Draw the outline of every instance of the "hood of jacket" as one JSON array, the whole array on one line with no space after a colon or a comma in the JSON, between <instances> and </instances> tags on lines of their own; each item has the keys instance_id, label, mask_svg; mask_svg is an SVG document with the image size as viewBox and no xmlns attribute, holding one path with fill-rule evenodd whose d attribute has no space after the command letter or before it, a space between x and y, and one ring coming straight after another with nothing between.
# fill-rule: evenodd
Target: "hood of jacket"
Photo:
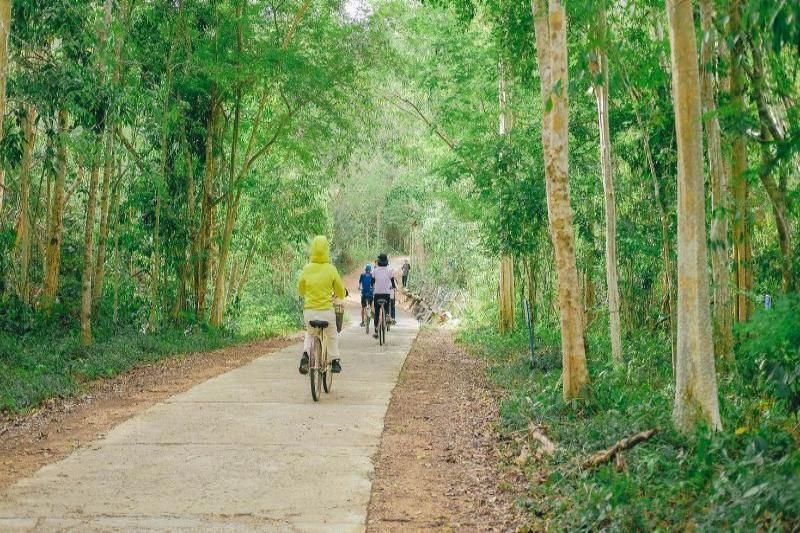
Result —
<instances>
[{"instance_id":1,"label":"hood of jacket","mask_svg":"<svg viewBox=\"0 0 800 533\"><path fill-rule=\"evenodd\" d=\"M320 264L330 263L330 246L326 236L315 236L311 242L309 255L310 257L310 262Z\"/></svg>"}]
</instances>

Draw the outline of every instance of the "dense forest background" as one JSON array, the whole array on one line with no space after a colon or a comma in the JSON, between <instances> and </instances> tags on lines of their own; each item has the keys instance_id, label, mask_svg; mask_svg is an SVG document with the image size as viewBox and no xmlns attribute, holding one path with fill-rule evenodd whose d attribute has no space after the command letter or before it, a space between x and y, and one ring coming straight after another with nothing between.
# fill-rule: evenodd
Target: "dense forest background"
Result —
<instances>
[{"instance_id":1,"label":"dense forest background","mask_svg":"<svg viewBox=\"0 0 800 533\"><path fill-rule=\"evenodd\" d=\"M75 394L83 381L124 371L139 362L295 330L303 309L293 290L310 235L329 234L340 271L354 270L381 251L410 255L414 291L448 296L445 303L460 323L461 340L490 361L493 380L505 393L498 429L508 437L532 483L525 505L533 521L562 527L679 528L687 525L788 530L798 527L800 512L800 250L800 129L800 2L763 0L513 2L509 0L347 3L303 0L1 0L0 10L0 409L24 413L52 396ZM631 433L652 428L659 434L620 463L585 473L573 458ZM517 437L533 424L560 444L557 455L533 457L534 443ZM531 360L522 300L530 302L536 349Z\"/></svg>"}]
</instances>

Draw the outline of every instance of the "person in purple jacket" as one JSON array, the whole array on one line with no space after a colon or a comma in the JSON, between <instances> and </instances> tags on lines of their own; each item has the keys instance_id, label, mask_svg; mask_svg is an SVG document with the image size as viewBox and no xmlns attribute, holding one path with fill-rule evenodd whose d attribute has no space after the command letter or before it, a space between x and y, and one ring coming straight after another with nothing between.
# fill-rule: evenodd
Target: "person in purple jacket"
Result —
<instances>
[{"instance_id":1,"label":"person in purple jacket","mask_svg":"<svg viewBox=\"0 0 800 533\"><path fill-rule=\"evenodd\" d=\"M373 271L373 286L374 324L376 333L373 336L377 338L378 335L377 331L379 320L379 313L378 302L383 301L387 303L383 306L384 314L386 320L390 320L390 311L389 304L393 290L396 289L396 282L394 277L394 273L389 266L388 257L385 253L381 253L378 257L377 266Z\"/></svg>"}]
</instances>

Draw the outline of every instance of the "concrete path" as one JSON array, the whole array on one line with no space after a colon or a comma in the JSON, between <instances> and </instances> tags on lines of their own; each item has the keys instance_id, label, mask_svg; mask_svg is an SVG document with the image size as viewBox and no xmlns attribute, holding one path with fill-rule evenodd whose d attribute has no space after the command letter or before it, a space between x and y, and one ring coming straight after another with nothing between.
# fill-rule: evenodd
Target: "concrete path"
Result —
<instances>
[{"instance_id":1,"label":"concrete path","mask_svg":"<svg viewBox=\"0 0 800 533\"><path fill-rule=\"evenodd\" d=\"M340 341L344 371L334 377L333 392L318 403L312 402L308 378L297 373L300 345L265 356L245 366L208 381L151 408L110 431L104 438L43 469L0 494L0 531L31 530L111 531L138 530L364 531L371 489L372 459L377 450L391 393L418 329L418 323L398 308L398 325L387 335L388 346L381 347L356 324L345 330Z\"/></svg>"}]
</instances>

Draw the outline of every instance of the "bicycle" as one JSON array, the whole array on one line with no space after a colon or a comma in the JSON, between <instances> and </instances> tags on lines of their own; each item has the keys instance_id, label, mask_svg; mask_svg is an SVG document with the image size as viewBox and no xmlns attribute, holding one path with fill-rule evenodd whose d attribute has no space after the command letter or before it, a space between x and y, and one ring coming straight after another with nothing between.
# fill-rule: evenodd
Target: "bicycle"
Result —
<instances>
[{"instance_id":1,"label":"bicycle","mask_svg":"<svg viewBox=\"0 0 800 533\"><path fill-rule=\"evenodd\" d=\"M364 323L366 334L369 335L370 331L370 325L373 320L373 313L371 304L364 307Z\"/></svg>"},{"instance_id":2,"label":"bicycle","mask_svg":"<svg viewBox=\"0 0 800 533\"><path fill-rule=\"evenodd\" d=\"M321 320L313 320L308 323L313 330L312 335L312 342L309 357L309 373L312 399L316 402L320 401L322 389L325 393L329 393L332 389L333 372L332 371L332 361L328 359L327 344L324 330L329 326L329 322Z\"/></svg>"},{"instance_id":3,"label":"bicycle","mask_svg":"<svg viewBox=\"0 0 800 533\"><path fill-rule=\"evenodd\" d=\"M385 308L388 304L388 301L384 299L376 300L376 306L378 309L378 325L376 329L377 335L378 333L379 345L384 345L386 341L385 337L387 332L389 328L388 322L385 318Z\"/></svg>"}]
</instances>

